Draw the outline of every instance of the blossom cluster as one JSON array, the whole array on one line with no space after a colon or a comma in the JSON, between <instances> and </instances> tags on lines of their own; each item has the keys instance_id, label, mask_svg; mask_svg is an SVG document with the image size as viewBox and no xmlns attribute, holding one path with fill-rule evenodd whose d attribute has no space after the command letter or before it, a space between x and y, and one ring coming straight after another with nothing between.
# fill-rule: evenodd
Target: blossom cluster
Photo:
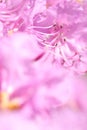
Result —
<instances>
[{"instance_id":1,"label":"blossom cluster","mask_svg":"<svg viewBox=\"0 0 87 130\"><path fill-rule=\"evenodd\" d=\"M15 0L17 1L11 0L0 0L0 113L3 120L6 119L12 118L13 122L17 114L17 118L21 118L25 117L29 119L34 118L38 115L44 116L51 115L51 112L57 109L58 111L64 107L69 106L69 108L78 109L87 113L87 105L86 101L87 97L86 79L87 65L87 30L87 0ZM85 130L87 127L83 122L80 130ZM11 128L14 130L23 130L27 129L26 127L22 128ZM4 130L4 123L0 123L0 130ZM22 121L27 126L26 122L19 119L21 123ZM69 128L69 130L77 130L76 129ZM10 127L5 128L10 130ZM81 121L84 122L85 118ZM1 118L0 122L2 122ZM62 128L59 129L62 130Z\"/></svg>"}]
</instances>

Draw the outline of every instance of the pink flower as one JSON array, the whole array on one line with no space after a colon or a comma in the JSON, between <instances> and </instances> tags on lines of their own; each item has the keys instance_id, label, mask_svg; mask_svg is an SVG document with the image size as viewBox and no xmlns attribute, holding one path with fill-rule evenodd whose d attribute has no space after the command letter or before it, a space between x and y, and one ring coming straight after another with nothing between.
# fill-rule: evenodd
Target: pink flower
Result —
<instances>
[{"instance_id":1,"label":"pink flower","mask_svg":"<svg viewBox=\"0 0 87 130\"><path fill-rule=\"evenodd\" d=\"M87 40L86 36L87 32L87 21L86 19L87 15L87 11L86 7L87 3L85 0L80 1L76 0L43 0L18 0L16 1L10 0L6 1L0 1L0 64L0 130L23 130L28 129L35 130L37 129L44 130L44 128L48 130L54 129L55 130L59 129L62 130L76 130L78 129L83 130L87 129L86 121L87 106L86 99L87 101L86 75L87 67L86 63L87 63L86 57L87 53L87 48L86 44Z\"/></svg>"}]
</instances>

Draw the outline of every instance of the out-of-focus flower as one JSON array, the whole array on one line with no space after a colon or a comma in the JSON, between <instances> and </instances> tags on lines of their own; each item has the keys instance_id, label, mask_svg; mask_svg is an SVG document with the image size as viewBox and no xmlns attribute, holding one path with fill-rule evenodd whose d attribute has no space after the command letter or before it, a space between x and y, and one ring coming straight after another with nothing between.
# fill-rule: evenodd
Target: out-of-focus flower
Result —
<instances>
[{"instance_id":1,"label":"out-of-focus flower","mask_svg":"<svg viewBox=\"0 0 87 130\"><path fill-rule=\"evenodd\" d=\"M87 48L86 44L87 40L86 36L87 32L87 10L86 8L87 4L86 0L49 0L19 0L15 1L11 0L2 0L0 3L0 129L3 130L21 130L30 129L32 130L37 128L38 129L43 130L45 123L49 122L47 126L47 130L53 129L56 130L58 129L63 130L67 129L68 130L83 130L87 129L86 120L87 108L87 102L86 104L87 94L86 80L87 64L86 66L87 61L86 57L87 53ZM55 115L56 109L59 118L55 116L56 120L54 122L58 121L58 126L54 124L51 129L51 119L45 121L48 115L52 117ZM39 122L39 126L34 122L38 118L40 118ZM18 121L13 119L18 118ZM61 115L63 111L64 115ZM13 122L9 122L10 119ZM23 124L22 126L19 124ZM73 124L70 123L73 122Z\"/></svg>"}]
</instances>

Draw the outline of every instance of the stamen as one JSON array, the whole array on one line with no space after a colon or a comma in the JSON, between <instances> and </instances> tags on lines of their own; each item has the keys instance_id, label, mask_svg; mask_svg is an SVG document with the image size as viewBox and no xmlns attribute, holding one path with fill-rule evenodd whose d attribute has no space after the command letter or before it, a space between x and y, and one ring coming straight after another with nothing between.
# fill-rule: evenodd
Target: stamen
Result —
<instances>
[{"instance_id":1,"label":"stamen","mask_svg":"<svg viewBox=\"0 0 87 130\"><path fill-rule=\"evenodd\" d=\"M39 33L37 34L42 34L42 35L46 34L51 36L52 35L57 35L58 33L58 31L53 33L50 33L42 32L35 30L35 32Z\"/></svg>"},{"instance_id":2,"label":"stamen","mask_svg":"<svg viewBox=\"0 0 87 130\"><path fill-rule=\"evenodd\" d=\"M51 48L55 48L55 45L50 45L49 42L46 42L46 43L42 40L38 38L36 39L43 45Z\"/></svg>"},{"instance_id":3,"label":"stamen","mask_svg":"<svg viewBox=\"0 0 87 130\"><path fill-rule=\"evenodd\" d=\"M46 27L38 26L31 26L27 28L30 29L35 29L33 28L40 29L38 28L43 29L48 29L54 26L52 25Z\"/></svg>"}]
</instances>

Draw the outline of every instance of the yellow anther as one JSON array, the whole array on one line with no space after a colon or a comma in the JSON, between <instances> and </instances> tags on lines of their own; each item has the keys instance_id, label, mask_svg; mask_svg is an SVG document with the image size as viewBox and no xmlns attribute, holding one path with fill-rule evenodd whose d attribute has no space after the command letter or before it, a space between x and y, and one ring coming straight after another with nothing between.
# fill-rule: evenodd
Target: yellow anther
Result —
<instances>
[{"instance_id":1,"label":"yellow anther","mask_svg":"<svg viewBox=\"0 0 87 130\"><path fill-rule=\"evenodd\" d=\"M7 93L3 92L1 92L0 95L0 107L3 109L5 109L7 106L9 98Z\"/></svg>"},{"instance_id":2,"label":"yellow anther","mask_svg":"<svg viewBox=\"0 0 87 130\"><path fill-rule=\"evenodd\" d=\"M18 100L13 100L9 102L7 106L7 109L11 110L15 110L20 108L20 104L19 104Z\"/></svg>"},{"instance_id":3,"label":"yellow anther","mask_svg":"<svg viewBox=\"0 0 87 130\"><path fill-rule=\"evenodd\" d=\"M18 99L9 100L9 94L5 92L1 92L3 93L0 93L0 108L3 110L9 109L10 110L15 110L20 108L20 104L18 100Z\"/></svg>"},{"instance_id":4,"label":"yellow anther","mask_svg":"<svg viewBox=\"0 0 87 130\"><path fill-rule=\"evenodd\" d=\"M69 101L66 105L73 110L78 111L79 109L79 107L76 101L72 99L72 100Z\"/></svg>"},{"instance_id":5,"label":"yellow anther","mask_svg":"<svg viewBox=\"0 0 87 130\"><path fill-rule=\"evenodd\" d=\"M84 1L82 0L76 0L76 2L81 3Z\"/></svg>"},{"instance_id":6,"label":"yellow anther","mask_svg":"<svg viewBox=\"0 0 87 130\"><path fill-rule=\"evenodd\" d=\"M8 33L8 35L12 35L14 31L13 30L9 30Z\"/></svg>"}]
</instances>

